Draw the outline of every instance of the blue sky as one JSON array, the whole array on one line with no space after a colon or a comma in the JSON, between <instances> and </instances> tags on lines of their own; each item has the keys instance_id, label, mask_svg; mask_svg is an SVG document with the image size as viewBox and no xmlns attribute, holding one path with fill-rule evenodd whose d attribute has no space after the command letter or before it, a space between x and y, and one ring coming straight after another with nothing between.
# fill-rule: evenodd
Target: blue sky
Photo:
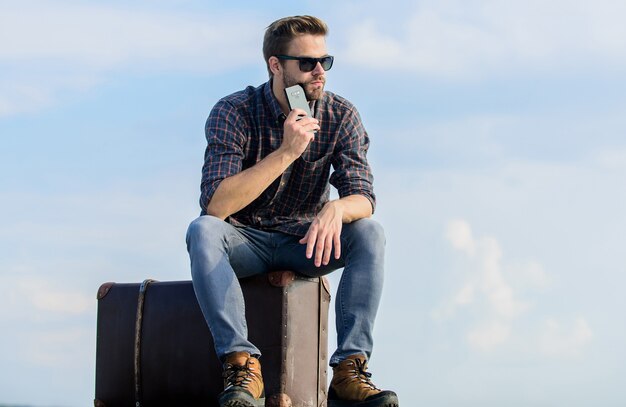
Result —
<instances>
[{"instance_id":1,"label":"blue sky","mask_svg":"<svg viewBox=\"0 0 626 407\"><path fill-rule=\"evenodd\" d=\"M198 213L199 178L204 146L203 124L212 105L223 95L267 80L261 52L263 29L272 21L285 15L315 14L329 23L328 49L337 57L326 88L350 99L359 109L371 138L370 156L379 203L375 217L385 225L388 241L386 286L376 328L376 347L370 364L377 385L396 390L404 405L459 406L623 406L626 402L626 327L622 313L625 307L626 153L626 4L618 1L396 1L241 2L183 1L0 1L0 327L0 402L47 406L90 406L94 392L96 291L101 282L190 279L184 236L188 224Z\"/></svg>"}]
</instances>

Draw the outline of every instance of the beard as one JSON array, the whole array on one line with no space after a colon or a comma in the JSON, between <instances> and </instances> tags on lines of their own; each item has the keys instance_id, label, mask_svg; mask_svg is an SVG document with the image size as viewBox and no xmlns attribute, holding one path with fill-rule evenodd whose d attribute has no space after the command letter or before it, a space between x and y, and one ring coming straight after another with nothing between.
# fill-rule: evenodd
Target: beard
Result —
<instances>
[{"instance_id":1,"label":"beard","mask_svg":"<svg viewBox=\"0 0 626 407\"><path fill-rule=\"evenodd\" d=\"M322 97L324 92L325 78L321 76L314 77L311 81L305 82L299 82L293 77L286 73L288 72L283 71L283 75L282 77L285 88L299 84L303 87L306 97L307 101L320 100ZM322 85L313 85L310 83L314 81L322 81Z\"/></svg>"}]
</instances>

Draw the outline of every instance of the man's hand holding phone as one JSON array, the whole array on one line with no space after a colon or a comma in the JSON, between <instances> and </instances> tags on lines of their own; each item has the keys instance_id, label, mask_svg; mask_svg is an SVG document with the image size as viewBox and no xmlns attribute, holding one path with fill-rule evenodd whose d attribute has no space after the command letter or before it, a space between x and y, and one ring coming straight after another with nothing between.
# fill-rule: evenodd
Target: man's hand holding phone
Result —
<instances>
[{"instance_id":1,"label":"man's hand holding phone","mask_svg":"<svg viewBox=\"0 0 626 407\"><path fill-rule=\"evenodd\" d=\"M320 129L319 125L319 121L312 117L312 115L305 91L301 85L296 85L285 88L285 94L289 107L291 110L284 123L284 130L283 141L280 148L285 150L293 160L300 157L314 138L316 132Z\"/></svg>"},{"instance_id":2,"label":"man's hand holding phone","mask_svg":"<svg viewBox=\"0 0 626 407\"><path fill-rule=\"evenodd\" d=\"M307 116L305 111L297 108L291 111L284 122L284 129L283 140L280 148L289 154L294 160L301 156L315 136L315 132L320 129L319 123L317 119Z\"/></svg>"}]
</instances>

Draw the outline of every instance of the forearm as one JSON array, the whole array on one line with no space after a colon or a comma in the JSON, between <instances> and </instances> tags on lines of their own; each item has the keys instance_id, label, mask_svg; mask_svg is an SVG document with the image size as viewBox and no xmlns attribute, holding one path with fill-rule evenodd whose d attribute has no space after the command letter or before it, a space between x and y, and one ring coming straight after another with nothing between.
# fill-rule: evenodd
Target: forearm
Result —
<instances>
[{"instance_id":1,"label":"forearm","mask_svg":"<svg viewBox=\"0 0 626 407\"><path fill-rule=\"evenodd\" d=\"M320 129L318 120L310 117L299 117L305 112L299 109L293 109L285 120L284 127L283 139L279 148L251 167L247 169L222 180L207 205L206 212L211 215L224 219L244 208L257 198L302 154L313 139L316 131Z\"/></svg>"},{"instance_id":2,"label":"forearm","mask_svg":"<svg viewBox=\"0 0 626 407\"><path fill-rule=\"evenodd\" d=\"M262 194L264 190L268 188L271 183L279 177L296 158L281 149L278 149L270 154L253 166L239 173L222 180L212 197L207 206L207 214L223 219L244 208Z\"/></svg>"},{"instance_id":3,"label":"forearm","mask_svg":"<svg viewBox=\"0 0 626 407\"><path fill-rule=\"evenodd\" d=\"M350 223L360 219L370 217L372 214L372 205L368 199L362 195L351 195L330 202L327 204L336 205L341 212L342 216L342 223Z\"/></svg>"}]
</instances>

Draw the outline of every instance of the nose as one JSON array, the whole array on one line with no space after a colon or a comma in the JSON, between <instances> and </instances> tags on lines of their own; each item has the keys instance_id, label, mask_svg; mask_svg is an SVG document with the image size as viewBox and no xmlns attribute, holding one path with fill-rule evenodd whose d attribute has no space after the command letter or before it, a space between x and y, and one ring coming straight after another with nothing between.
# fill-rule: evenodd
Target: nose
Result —
<instances>
[{"instance_id":1,"label":"nose","mask_svg":"<svg viewBox=\"0 0 626 407\"><path fill-rule=\"evenodd\" d=\"M315 76L324 74L325 71L322 66L320 62L317 62L317 63L313 71L312 72Z\"/></svg>"}]
</instances>

